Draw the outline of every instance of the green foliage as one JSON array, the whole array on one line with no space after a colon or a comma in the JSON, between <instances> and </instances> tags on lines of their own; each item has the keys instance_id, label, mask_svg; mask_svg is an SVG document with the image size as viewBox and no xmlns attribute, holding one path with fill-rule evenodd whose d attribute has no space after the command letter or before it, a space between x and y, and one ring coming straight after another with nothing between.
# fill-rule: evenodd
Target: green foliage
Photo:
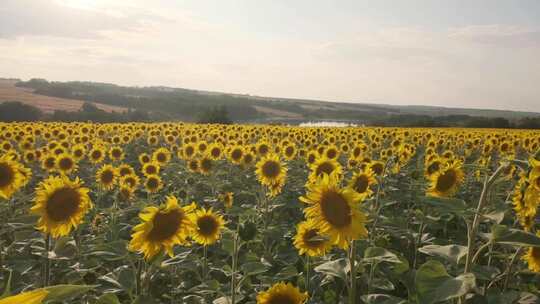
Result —
<instances>
[{"instance_id":1,"label":"green foliage","mask_svg":"<svg viewBox=\"0 0 540 304\"><path fill-rule=\"evenodd\" d=\"M7 101L0 104L0 121L5 122L25 122L37 121L42 118L43 114L39 109L31 105L26 104L16 101Z\"/></svg>"}]
</instances>

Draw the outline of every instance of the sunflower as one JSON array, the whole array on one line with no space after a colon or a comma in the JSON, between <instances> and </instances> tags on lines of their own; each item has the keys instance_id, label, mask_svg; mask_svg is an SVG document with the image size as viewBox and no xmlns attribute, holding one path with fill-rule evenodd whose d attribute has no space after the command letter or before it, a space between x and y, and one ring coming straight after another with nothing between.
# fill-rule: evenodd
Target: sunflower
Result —
<instances>
[{"instance_id":1,"label":"sunflower","mask_svg":"<svg viewBox=\"0 0 540 304\"><path fill-rule=\"evenodd\" d=\"M40 216L37 225L37 229L56 238L63 236L67 236L72 230L82 223L86 214L92 207L92 203L88 194L89 189L82 186L82 182L77 178L72 181L68 178L64 176L60 177L51 176L40 183L36 189L36 195L34 205L31 209L32 213Z\"/></svg>"},{"instance_id":2,"label":"sunflower","mask_svg":"<svg viewBox=\"0 0 540 304\"><path fill-rule=\"evenodd\" d=\"M9 156L5 155L0 156L0 198L8 199L24 185L25 178L21 171L22 167L17 161L11 160Z\"/></svg>"},{"instance_id":3,"label":"sunflower","mask_svg":"<svg viewBox=\"0 0 540 304\"><path fill-rule=\"evenodd\" d=\"M187 165L189 171L196 173L200 172L199 160L197 159L189 159Z\"/></svg>"},{"instance_id":4,"label":"sunflower","mask_svg":"<svg viewBox=\"0 0 540 304\"><path fill-rule=\"evenodd\" d=\"M154 193L158 192L162 187L163 189L163 184L161 178L157 175L148 175L146 178L145 183L144 185L147 192L150 193Z\"/></svg>"},{"instance_id":5,"label":"sunflower","mask_svg":"<svg viewBox=\"0 0 540 304\"><path fill-rule=\"evenodd\" d=\"M72 156L78 161L82 161L80 160L84 159L86 152L86 146L83 144L78 144L74 146L73 146L71 150Z\"/></svg>"},{"instance_id":6,"label":"sunflower","mask_svg":"<svg viewBox=\"0 0 540 304\"><path fill-rule=\"evenodd\" d=\"M123 151L120 147L116 146L113 147L109 149L109 158L114 161L120 161L124 159L125 155Z\"/></svg>"},{"instance_id":7,"label":"sunflower","mask_svg":"<svg viewBox=\"0 0 540 304\"><path fill-rule=\"evenodd\" d=\"M295 157L297 152L296 149L295 145L291 144L289 144L284 147L283 148L283 154L285 159L288 160L293 160Z\"/></svg>"},{"instance_id":8,"label":"sunflower","mask_svg":"<svg viewBox=\"0 0 540 304\"><path fill-rule=\"evenodd\" d=\"M256 159L256 157L254 153L250 151L248 151L243 155L242 164L245 168L247 168L251 167Z\"/></svg>"},{"instance_id":9,"label":"sunflower","mask_svg":"<svg viewBox=\"0 0 540 304\"><path fill-rule=\"evenodd\" d=\"M62 153L56 157L56 161L55 162L57 171L61 173L61 174L68 175L77 170L78 167L75 159L70 154L66 153Z\"/></svg>"},{"instance_id":10,"label":"sunflower","mask_svg":"<svg viewBox=\"0 0 540 304\"><path fill-rule=\"evenodd\" d=\"M364 198L350 188L340 188L338 175L334 173L330 175L324 174L318 178L316 182L307 185L307 192L306 196L300 197L301 201L309 205L304 211L308 219L313 219L321 233L329 236L332 243L341 248L347 248L350 241L366 237L368 232L365 227L366 218L364 214L358 210L358 203Z\"/></svg>"},{"instance_id":11,"label":"sunflower","mask_svg":"<svg viewBox=\"0 0 540 304\"><path fill-rule=\"evenodd\" d=\"M120 177L120 181L119 184L122 185L126 185L133 189L134 189L138 186L140 182L140 179L136 174L132 173L134 174L130 174L123 176Z\"/></svg>"},{"instance_id":12,"label":"sunflower","mask_svg":"<svg viewBox=\"0 0 540 304\"><path fill-rule=\"evenodd\" d=\"M109 190L113 189L115 185L118 178L118 171L116 168L109 164L103 166L97 171L96 176L96 181L100 188L104 189L105 190Z\"/></svg>"},{"instance_id":13,"label":"sunflower","mask_svg":"<svg viewBox=\"0 0 540 304\"><path fill-rule=\"evenodd\" d=\"M263 185L267 186L272 190L269 195L273 196L277 195L280 191L285 182L287 174L287 167L283 164L281 162L277 154L269 154L256 163L256 173L258 177L259 182Z\"/></svg>"},{"instance_id":14,"label":"sunflower","mask_svg":"<svg viewBox=\"0 0 540 304\"><path fill-rule=\"evenodd\" d=\"M116 169L118 169L118 173L120 177L122 177L128 175L135 174L135 170L128 164L122 164Z\"/></svg>"},{"instance_id":15,"label":"sunflower","mask_svg":"<svg viewBox=\"0 0 540 304\"><path fill-rule=\"evenodd\" d=\"M45 299L50 292L45 289L38 289L28 292L24 292L14 296L10 296L5 298L0 299L0 304L41 304Z\"/></svg>"},{"instance_id":16,"label":"sunflower","mask_svg":"<svg viewBox=\"0 0 540 304\"><path fill-rule=\"evenodd\" d=\"M134 194L134 188L132 187L128 184L120 184L118 192L118 196L119 200L124 201L129 201L133 198Z\"/></svg>"},{"instance_id":17,"label":"sunflower","mask_svg":"<svg viewBox=\"0 0 540 304\"><path fill-rule=\"evenodd\" d=\"M171 159L171 152L167 149L163 147L158 149L152 154L152 160L158 163L162 166L166 165Z\"/></svg>"},{"instance_id":18,"label":"sunflower","mask_svg":"<svg viewBox=\"0 0 540 304\"><path fill-rule=\"evenodd\" d=\"M139 163L144 166L147 163L151 162L152 159L151 158L147 153L141 153L138 157Z\"/></svg>"},{"instance_id":19,"label":"sunflower","mask_svg":"<svg viewBox=\"0 0 540 304\"><path fill-rule=\"evenodd\" d=\"M216 143L213 143L207 148L209 156L214 160L218 160L221 159L223 151L223 150L222 146Z\"/></svg>"},{"instance_id":20,"label":"sunflower","mask_svg":"<svg viewBox=\"0 0 540 304\"><path fill-rule=\"evenodd\" d=\"M88 156L91 162L95 164L100 163L104 160L105 156L105 150L104 148L100 146L96 146L90 151Z\"/></svg>"},{"instance_id":21,"label":"sunflower","mask_svg":"<svg viewBox=\"0 0 540 304\"><path fill-rule=\"evenodd\" d=\"M144 254L145 259L149 260L164 250L169 256L173 257L173 245L187 245L189 244L187 239L189 235L195 228L195 226L191 219L191 214L196 208L195 203L185 206L180 206L176 197L172 196L167 196L165 204L158 207L152 206L146 207L138 214L142 222L133 228L132 238L129 244L129 250Z\"/></svg>"},{"instance_id":22,"label":"sunflower","mask_svg":"<svg viewBox=\"0 0 540 304\"><path fill-rule=\"evenodd\" d=\"M313 257L316 256L323 256L332 246L329 238L321 234L319 228L313 220L309 220L300 223L297 227L297 233L294 240L294 245L299 251L300 255L306 254Z\"/></svg>"},{"instance_id":23,"label":"sunflower","mask_svg":"<svg viewBox=\"0 0 540 304\"><path fill-rule=\"evenodd\" d=\"M56 166L56 156L52 154L48 154L43 157L42 156L41 165L42 169L46 171L51 172L55 170Z\"/></svg>"},{"instance_id":24,"label":"sunflower","mask_svg":"<svg viewBox=\"0 0 540 304\"><path fill-rule=\"evenodd\" d=\"M236 145L238 146L234 146L230 149L229 156L230 160L235 164L239 164L241 163L244 152L244 150L242 146Z\"/></svg>"},{"instance_id":25,"label":"sunflower","mask_svg":"<svg viewBox=\"0 0 540 304\"><path fill-rule=\"evenodd\" d=\"M430 176L430 186L427 192L428 195L438 197L450 197L456 192L464 177L464 174L461 168L461 162L453 162L451 163L447 163L444 168Z\"/></svg>"},{"instance_id":26,"label":"sunflower","mask_svg":"<svg viewBox=\"0 0 540 304\"><path fill-rule=\"evenodd\" d=\"M440 158L436 157L434 157L426 164L425 169L424 175L429 178L429 177L440 170L444 163Z\"/></svg>"},{"instance_id":27,"label":"sunflower","mask_svg":"<svg viewBox=\"0 0 540 304\"><path fill-rule=\"evenodd\" d=\"M219 195L218 198L223 203L226 208L231 208L233 204L234 199L234 195L233 192L226 192Z\"/></svg>"},{"instance_id":28,"label":"sunflower","mask_svg":"<svg viewBox=\"0 0 540 304\"><path fill-rule=\"evenodd\" d=\"M540 272L540 247L529 247L527 251L523 257L523 260L527 262L528 266L528 269L533 272ZM537 232L537 236L540 236L540 232Z\"/></svg>"},{"instance_id":29,"label":"sunflower","mask_svg":"<svg viewBox=\"0 0 540 304\"><path fill-rule=\"evenodd\" d=\"M205 155L198 160L199 164L198 163L199 171L203 174L208 175L211 171L213 167L214 166L213 161L208 155Z\"/></svg>"},{"instance_id":30,"label":"sunflower","mask_svg":"<svg viewBox=\"0 0 540 304\"><path fill-rule=\"evenodd\" d=\"M222 216L215 213L210 209L203 208L196 211L190 215L192 221L195 225L195 227L191 234L191 238L197 243L205 246L210 245L214 243L220 238L222 229L224 228L224 221Z\"/></svg>"},{"instance_id":31,"label":"sunflower","mask_svg":"<svg viewBox=\"0 0 540 304\"><path fill-rule=\"evenodd\" d=\"M377 180L372 170L368 168L367 170L360 172L354 173L348 185L352 189L359 194L363 195L365 199L366 198L371 196L373 192L370 187L375 184L377 184Z\"/></svg>"},{"instance_id":32,"label":"sunflower","mask_svg":"<svg viewBox=\"0 0 540 304\"><path fill-rule=\"evenodd\" d=\"M342 173L342 168L338 161L334 159L330 159L325 157L319 157L310 167L311 171L308 177L308 183L315 182L318 178L324 174L331 175L329 174L335 173L336 177L341 177Z\"/></svg>"},{"instance_id":33,"label":"sunflower","mask_svg":"<svg viewBox=\"0 0 540 304\"><path fill-rule=\"evenodd\" d=\"M381 161L371 161L369 165L369 167L375 174L375 175L379 176L383 174L385 166L385 163Z\"/></svg>"},{"instance_id":34,"label":"sunflower","mask_svg":"<svg viewBox=\"0 0 540 304\"><path fill-rule=\"evenodd\" d=\"M145 176L155 175L159 174L160 170L160 166L158 162L152 161L153 162L146 163L143 165L142 172Z\"/></svg>"},{"instance_id":35,"label":"sunflower","mask_svg":"<svg viewBox=\"0 0 540 304\"><path fill-rule=\"evenodd\" d=\"M257 304L279 304L283 303L290 304L302 304L306 302L308 298L308 294L306 292L302 293L298 288L294 286L290 283L285 283L281 282L274 285L266 291L259 292L257 295Z\"/></svg>"}]
</instances>

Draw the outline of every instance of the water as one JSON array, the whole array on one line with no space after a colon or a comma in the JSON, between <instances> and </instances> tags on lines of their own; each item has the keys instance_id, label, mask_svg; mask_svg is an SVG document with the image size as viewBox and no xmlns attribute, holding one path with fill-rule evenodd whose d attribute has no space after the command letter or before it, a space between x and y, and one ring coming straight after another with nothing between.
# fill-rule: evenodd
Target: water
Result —
<instances>
[{"instance_id":1,"label":"water","mask_svg":"<svg viewBox=\"0 0 540 304\"><path fill-rule=\"evenodd\" d=\"M323 122L305 122L298 125L301 127L353 127L357 126L356 124L341 122L325 121L321 121Z\"/></svg>"}]
</instances>

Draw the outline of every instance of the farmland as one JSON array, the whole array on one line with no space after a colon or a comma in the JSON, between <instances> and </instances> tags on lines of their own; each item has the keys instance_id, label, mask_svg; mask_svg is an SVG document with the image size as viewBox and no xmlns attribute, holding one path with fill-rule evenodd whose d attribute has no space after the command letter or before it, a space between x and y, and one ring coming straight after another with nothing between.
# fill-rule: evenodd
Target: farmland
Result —
<instances>
[{"instance_id":1,"label":"farmland","mask_svg":"<svg viewBox=\"0 0 540 304\"><path fill-rule=\"evenodd\" d=\"M292 303L537 303L540 299L540 241L537 211L540 200L540 132L532 130L439 128L317 127L199 124L173 122L113 124L40 122L36 123L0 123L0 303L234 303Z\"/></svg>"},{"instance_id":2,"label":"farmland","mask_svg":"<svg viewBox=\"0 0 540 304\"><path fill-rule=\"evenodd\" d=\"M84 102L80 100L46 96L35 94L31 88L24 88L15 86L17 80L0 79L0 102L5 101L17 101L34 106L46 113L51 113L57 110L72 112L80 110ZM98 108L107 112L125 112L126 108L98 103L94 103Z\"/></svg>"}]
</instances>

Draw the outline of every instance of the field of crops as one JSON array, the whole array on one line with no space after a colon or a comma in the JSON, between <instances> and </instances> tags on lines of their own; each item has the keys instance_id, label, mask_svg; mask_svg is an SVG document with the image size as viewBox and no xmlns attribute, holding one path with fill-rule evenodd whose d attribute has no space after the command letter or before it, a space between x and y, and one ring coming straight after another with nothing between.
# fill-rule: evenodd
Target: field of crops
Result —
<instances>
[{"instance_id":1,"label":"field of crops","mask_svg":"<svg viewBox=\"0 0 540 304\"><path fill-rule=\"evenodd\" d=\"M275 304L319 303L540 303L540 238L537 211L540 200L540 132L520 130L284 127L255 125L202 125L175 123L132 124L51 123L0 124L0 304L31 303L198 303L233 304L248 303Z\"/></svg>"}]
</instances>

